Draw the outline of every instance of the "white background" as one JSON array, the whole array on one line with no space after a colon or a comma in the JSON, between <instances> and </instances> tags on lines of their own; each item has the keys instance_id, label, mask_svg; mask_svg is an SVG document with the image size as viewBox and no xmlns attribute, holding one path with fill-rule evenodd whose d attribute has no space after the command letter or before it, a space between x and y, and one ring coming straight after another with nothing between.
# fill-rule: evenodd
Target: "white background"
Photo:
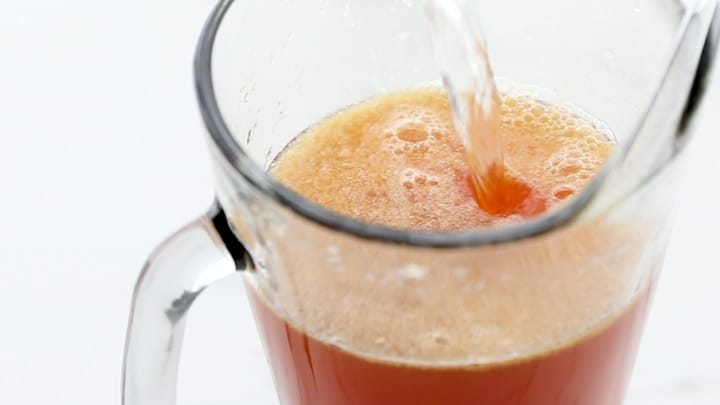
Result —
<instances>
[{"instance_id":1,"label":"white background","mask_svg":"<svg viewBox=\"0 0 720 405\"><path fill-rule=\"evenodd\" d=\"M32 404L79 405L118 404L123 340L133 281L147 255L163 237L206 208L212 197L212 178L192 86L191 57L199 30L214 1L208 0L38 1L3 1L0 5L0 404ZM716 241L720 220L717 168L720 157L720 81L713 86L688 159L687 172L678 195L679 213L666 268L643 343L629 403L643 405L685 404L720 405L720 274ZM234 279L207 291L191 314L180 378L180 397L182 403L273 403L269 375L241 293L239 279Z\"/></svg>"}]
</instances>

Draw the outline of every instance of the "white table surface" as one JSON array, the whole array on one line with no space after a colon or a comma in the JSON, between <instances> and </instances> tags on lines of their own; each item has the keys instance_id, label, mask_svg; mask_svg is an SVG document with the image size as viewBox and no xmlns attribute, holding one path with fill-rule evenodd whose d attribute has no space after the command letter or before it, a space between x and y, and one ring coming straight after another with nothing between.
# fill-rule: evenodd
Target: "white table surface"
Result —
<instances>
[{"instance_id":1,"label":"white table surface","mask_svg":"<svg viewBox=\"0 0 720 405\"><path fill-rule=\"evenodd\" d=\"M4 1L0 5L0 404L93 405L119 403L120 371L125 327L133 282L146 256L162 238L206 207L212 196L212 180L191 80L191 58L198 31L214 1L210 0L42 1ZM691 146L687 175L680 191L677 223L665 270L644 339L630 395L631 405L720 405L720 274L715 241L720 224L717 171L720 152L720 81L713 86L697 136ZM180 375L180 401L189 404L275 403L269 375L237 279L232 279L203 295L191 314Z\"/></svg>"}]
</instances>

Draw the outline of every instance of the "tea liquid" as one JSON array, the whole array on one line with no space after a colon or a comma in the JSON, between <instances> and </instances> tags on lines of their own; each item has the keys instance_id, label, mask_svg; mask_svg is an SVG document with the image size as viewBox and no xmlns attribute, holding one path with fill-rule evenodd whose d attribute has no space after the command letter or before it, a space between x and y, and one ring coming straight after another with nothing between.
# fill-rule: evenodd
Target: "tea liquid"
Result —
<instances>
[{"instance_id":1,"label":"tea liquid","mask_svg":"<svg viewBox=\"0 0 720 405\"><path fill-rule=\"evenodd\" d=\"M457 267L439 271L410 266L394 270L355 266L341 274L320 268L310 252L294 266L292 299L303 304L299 314L289 305L283 308L283 297L274 297L275 309L257 290L250 294L283 405L441 405L456 404L479 405L620 405L650 295L647 285L620 308L612 288L622 285L623 263L579 277L575 269L559 267L545 291L538 291L535 274L524 274L518 268L487 263L488 271ZM437 88L421 88L386 95L348 108L308 129L278 157L270 171L277 179L305 197L332 210L366 222L405 229L453 231L492 226L523 220L551 208L583 188L614 147L606 129L566 106L552 105L524 95L502 94L499 122L506 172L519 181L524 203L480 209L474 192L465 151L455 131L446 92ZM568 254L591 255L603 247L588 234L588 242Z\"/></svg>"}]
</instances>

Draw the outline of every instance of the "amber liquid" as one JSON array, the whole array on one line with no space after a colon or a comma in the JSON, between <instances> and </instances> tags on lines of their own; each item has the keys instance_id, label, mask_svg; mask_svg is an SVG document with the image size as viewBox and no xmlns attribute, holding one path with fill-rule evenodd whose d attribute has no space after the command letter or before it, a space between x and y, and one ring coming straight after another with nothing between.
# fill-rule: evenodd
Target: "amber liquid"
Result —
<instances>
[{"instance_id":1,"label":"amber liquid","mask_svg":"<svg viewBox=\"0 0 720 405\"><path fill-rule=\"evenodd\" d=\"M322 342L301 331L278 316L254 292L249 295L274 374L276 385L282 405L575 405L620 405L623 400L649 303L650 291L646 289L622 315L589 336L552 352L506 364L480 365L473 367L427 367L411 366L362 357Z\"/></svg>"},{"instance_id":2,"label":"amber liquid","mask_svg":"<svg viewBox=\"0 0 720 405\"><path fill-rule=\"evenodd\" d=\"M280 296L268 301L258 289L249 294L274 374L282 405L621 405L652 288L648 284L632 298L617 305L603 301L621 284L622 264L582 275L560 265L547 291L537 292L533 274L523 275L511 259L510 264L482 263L489 271L456 268L438 272L410 266L399 272L353 265L337 273L313 265L293 265L293 302L303 304L300 314ZM552 208L584 186L612 150L612 142L601 127L561 107L523 96L503 95L499 127L503 137L505 173L518 182L502 186L522 195L522 204L493 197L496 207L486 210L475 192L464 149L455 132L446 93L433 87L393 93L349 108L309 129L281 154L270 170L277 179L304 196L332 210L368 222L401 228L449 231L499 225L524 219ZM596 240L597 229L573 239L572 255L593 256L603 249L603 239ZM539 249L538 260L552 260L552 250ZM467 353L491 360L473 362L463 361ZM302 261L314 264L311 251Z\"/></svg>"}]
</instances>

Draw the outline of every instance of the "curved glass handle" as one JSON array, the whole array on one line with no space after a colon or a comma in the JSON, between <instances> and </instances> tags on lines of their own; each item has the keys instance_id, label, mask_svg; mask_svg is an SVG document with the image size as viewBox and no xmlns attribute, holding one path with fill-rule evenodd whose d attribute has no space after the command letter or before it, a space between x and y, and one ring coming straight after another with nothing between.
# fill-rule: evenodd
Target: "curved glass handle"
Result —
<instances>
[{"instance_id":1,"label":"curved glass handle","mask_svg":"<svg viewBox=\"0 0 720 405\"><path fill-rule=\"evenodd\" d=\"M122 388L122 405L176 405L177 377L180 351L183 339L185 315L196 298L207 286L237 271L247 268L246 254L230 230L223 212L216 203L206 215L190 223L171 236L152 253L139 276L134 292L126 339Z\"/></svg>"}]
</instances>

